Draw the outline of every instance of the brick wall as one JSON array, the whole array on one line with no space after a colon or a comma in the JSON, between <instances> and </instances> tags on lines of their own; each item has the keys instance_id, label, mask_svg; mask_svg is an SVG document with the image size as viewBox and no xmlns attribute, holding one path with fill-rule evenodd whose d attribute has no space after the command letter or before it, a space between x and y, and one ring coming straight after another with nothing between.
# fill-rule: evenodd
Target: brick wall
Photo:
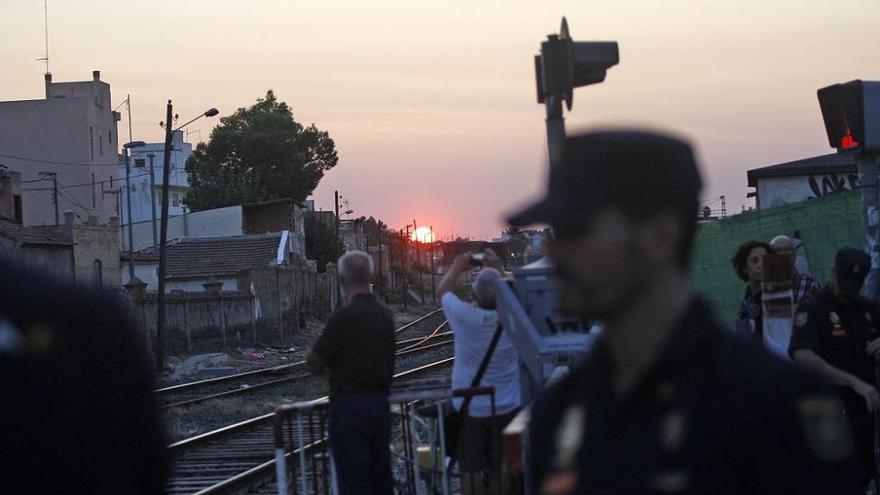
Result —
<instances>
[{"instance_id":1,"label":"brick wall","mask_svg":"<svg viewBox=\"0 0 880 495\"><path fill-rule=\"evenodd\" d=\"M851 192L826 196L809 201L753 212L747 212L713 223L702 224L697 235L691 266L691 277L697 291L713 302L721 317L728 322L733 322L743 295L744 283L735 275L729 260L738 246L749 239L767 241L780 234L791 235L798 229L805 244L811 274L823 284L827 282L830 268L836 251L842 246L864 247L861 220L861 195Z\"/></svg>"}]
</instances>

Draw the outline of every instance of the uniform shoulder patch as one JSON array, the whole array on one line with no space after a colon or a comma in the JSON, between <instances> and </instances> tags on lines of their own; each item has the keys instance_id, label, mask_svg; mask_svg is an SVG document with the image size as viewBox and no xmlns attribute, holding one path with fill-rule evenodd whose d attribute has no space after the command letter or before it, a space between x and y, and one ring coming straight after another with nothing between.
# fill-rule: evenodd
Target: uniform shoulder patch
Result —
<instances>
[{"instance_id":1,"label":"uniform shoulder patch","mask_svg":"<svg viewBox=\"0 0 880 495\"><path fill-rule=\"evenodd\" d=\"M808 322L808 312L804 311L803 312L799 312L795 314L794 323L795 326L803 326L807 324Z\"/></svg>"},{"instance_id":2,"label":"uniform shoulder patch","mask_svg":"<svg viewBox=\"0 0 880 495\"><path fill-rule=\"evenodd\" d=\"M853 441L841 402L835 398L824 396L803 396L796 403L797 412L804 432L806 443L818 460L829 463L841 462L851 456L853 451Z\"/></svg>"}]
</instances>

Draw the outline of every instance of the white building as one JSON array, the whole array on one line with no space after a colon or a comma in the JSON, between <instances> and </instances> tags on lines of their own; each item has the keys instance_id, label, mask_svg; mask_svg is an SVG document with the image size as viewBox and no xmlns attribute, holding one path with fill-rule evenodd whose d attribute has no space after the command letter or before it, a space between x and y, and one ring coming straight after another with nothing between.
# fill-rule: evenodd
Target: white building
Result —
<instances>
[{"instance_id":1,"label":"white building","mask_svg":"<svg viewBox=\"0 0 880 495\"><path fill-rule=\"evenodd\" d=\"M755 197L756 209L761 210L808 200L831 194L858 190L859 184L857 161L857 153L853 151L846 151L783 163L750 170L747 173L748 186L755 188L754 192L748 193L748 197Z\"/></svg>"},{"instance_id":2,"label":"white building","mask_svg":"<svg viewBox=\"0 0 880 495\"><path fill-rule=\"evenodd\" d=\"M41 99L0 102L0 163L21 174L22 188L22 220L25 225L64 224L64 211L71 210L83 219L93 214L101 224L108 222L110 217L116 216L116 194L110 180L117 178L118 152L117 122L120 115L113 111L109 84L100 80L100 72L95 70L91 81L54 83L51 74L45 74L45 97Z\"/></svg>"},{"instance_id":3,"label":"white building","mask_svg":"<svg viewBox=\"0 0 880 495\"><path fill-rule=\"evenodd\" d=\"M133 222L135 231L147 230L152 243L152 226L154 215L154 207L157 230L161 215L161 190L164 166L164 143L148 143L144 146L130 149L130 186L128 192L131 196L132 215L131 221L128 212L126 190L126 167L124 155L119 157L117 176L121 180L117 184L120 192L121 224L122 230L120 238L124 250L128 250L128 225ZM172 151L170 157L169 196L169 217L184 215L184 205L183 200L189 187L188 177L185 170L185 164L193 149L191 144L183 141L184 136L182 131L175 131L172 136ZM135 243L136 250L140 247Z\"/></svg>"}]
</instances>

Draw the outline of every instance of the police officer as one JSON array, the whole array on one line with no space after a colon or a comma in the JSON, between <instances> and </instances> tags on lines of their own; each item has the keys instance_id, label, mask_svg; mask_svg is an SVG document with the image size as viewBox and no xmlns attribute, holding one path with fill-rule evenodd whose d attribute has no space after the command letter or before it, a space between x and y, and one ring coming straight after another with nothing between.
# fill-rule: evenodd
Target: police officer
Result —
<instances>
[{"instance_id":1,"label":"police officer","mask_svg":"<svg viewBox=\"0 0 880 495\"><path fill-rule=\"evenodd\" d=\"M866 275L871 267L870 257L864 251L852 248L843 248L837 252L831 271L831 282L797 310L789 352L795 362L815 369L833 385L843 400L846 412L855 434L860 482L866 487L872 475L874 427L872 413L877 410L880 402L875 384L875 360L880 354L880 340L877 329L880 319L880 305L859 295Z\"/></svg>"},{"instance_id":2,"label":"police officer","mask_svg":"<svg viewBox=\"0 0 880 495\"><path fill-rule=\"evenodd\" d=\"M74 494L164 494L168 462L165 435L153 390L153 376L146 352L124 311L111 296L96 290L68 285L10 264L0 256L0 451L0 477L3 481L2 493Z\"/></svg>"},{"instance_id":3,"label":"police officer","mask_svg":"<svg viewBox=\"0 0 880 495\"><path fill-rule=\"evenodd\" d=\"M545 390L531 407L527 454L527 477L530 494L731 493L856 493L851 441L838 400L792 366L767 355L757 343L724 330L710 307L689 289L687 269L695 228L701 181L690 145L674 138L648 132L619 130L595 132L566 138L562 159L551 166L548 196L509 219L513 224L550 223L556 236L549 253L557 269L562 311L600 321L604 329L585 362L558 383Z\"/></svg>"}]
</instances>

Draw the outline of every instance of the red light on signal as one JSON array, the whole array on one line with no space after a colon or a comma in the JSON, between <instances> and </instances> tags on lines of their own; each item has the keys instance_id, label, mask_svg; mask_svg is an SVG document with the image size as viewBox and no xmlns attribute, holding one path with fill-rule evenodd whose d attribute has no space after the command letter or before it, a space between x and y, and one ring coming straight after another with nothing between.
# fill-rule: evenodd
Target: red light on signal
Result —
<instances>
[{"instance_id":1,"label":"red light on signal","mask_svg":"<svg viewBox=\"0 0 880 495\"><path fill-rule=\"evenodd\" d=\"M841 137L840 145L840 149L844 150L854 148L859 146L859 144L852 136L851 131L848 125L846 127L846 131L845 135Z\"/></svg>"}]
</instances>

